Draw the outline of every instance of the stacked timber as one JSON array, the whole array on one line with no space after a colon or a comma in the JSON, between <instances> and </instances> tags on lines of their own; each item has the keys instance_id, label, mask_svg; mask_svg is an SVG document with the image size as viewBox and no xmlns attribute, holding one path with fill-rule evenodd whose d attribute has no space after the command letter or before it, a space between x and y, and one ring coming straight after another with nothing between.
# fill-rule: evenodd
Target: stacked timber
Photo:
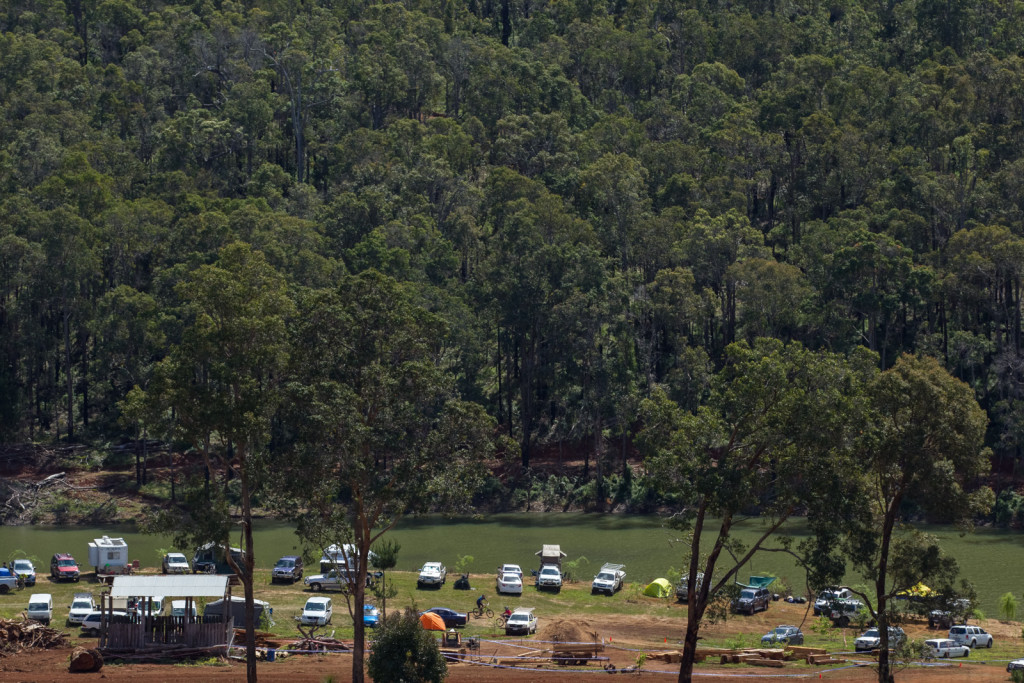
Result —
<instances>
[{"instance_id":1,"label":"stacked timber","mask_svg":"<svg viewBox=\"0 0 1024 683\"><path fill-rule=\"evenodd\" d=\"M52 649L69 647L68 637L65 633L48 627L38 622L26 619L18 620L0 619L0 657L15 654L24 649Z\"/></svg>"}]
</instances>

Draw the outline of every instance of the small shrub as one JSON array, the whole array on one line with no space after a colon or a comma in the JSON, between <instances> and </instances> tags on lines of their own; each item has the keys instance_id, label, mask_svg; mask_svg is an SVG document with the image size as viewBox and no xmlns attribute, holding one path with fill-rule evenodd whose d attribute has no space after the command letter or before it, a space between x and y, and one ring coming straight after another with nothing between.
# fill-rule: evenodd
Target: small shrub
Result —
<instances>
[{"instance_id":1,"label":"small shrub","mask_svg":"<svg viewBox=\"0 0 1024 683\"><path fill-rule=\"evenodd\" d=\"M1015 597L1012 592L1006 592L1000 599L1000 613L1003 618L1008 621L1014 621L1016 616L1017 602Z\"/></svg>"},{"instance_id":2,"label":"small shrub","mask_svg":"<svg viewBox=\"0 0 1024 683\"><path fill-rule=\"evenodd\" d=\"M431 633L423 629L415 612L410 609L401 614L389 617L373 636L371 643L371 652L367 661L367 670L373 680L397 683L442 682L447 674L447 665L439 649L437 641Z\"/></svg>"},{"instance_id":3,"label":"small shrub","mask_svg":"<svg viewBox=\"0 0 1024 683\"><path fill-rule=\"evenodd\" d=\"M1013 683L1024 683L1024 670L1017 669L1010 672L1010 678Z\"/></svg>"}]
</instances>

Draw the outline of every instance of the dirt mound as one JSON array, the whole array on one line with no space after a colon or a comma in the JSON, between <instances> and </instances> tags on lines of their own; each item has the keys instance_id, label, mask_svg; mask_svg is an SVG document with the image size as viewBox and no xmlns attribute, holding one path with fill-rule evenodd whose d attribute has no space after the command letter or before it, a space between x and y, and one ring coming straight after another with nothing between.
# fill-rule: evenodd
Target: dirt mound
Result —
<instances>
[{"instance_id":1,"label":"dirt mound","mask_svg":"<svg viewBox=\"0 0 1024 683\"><path fill-rule=\"evenodd\" d=\"M539 639L551 642L573 643L578 642L594 642L598 640L598 635L589 622L584 620L555 620L541 629L539 635Z\"/></svg>"}]
</instances>

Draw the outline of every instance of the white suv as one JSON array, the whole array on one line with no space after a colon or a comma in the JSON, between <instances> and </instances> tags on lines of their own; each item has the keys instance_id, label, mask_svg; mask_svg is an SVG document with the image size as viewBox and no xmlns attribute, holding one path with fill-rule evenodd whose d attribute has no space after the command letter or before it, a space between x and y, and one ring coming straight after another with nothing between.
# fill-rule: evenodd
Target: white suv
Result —
<instances>
[{"instance_id":1,"label":"white suv","mask_svg":"<svg viewBox=\"0 0 1024 683\"><path fill-rule=\"evenodd\" d=\"M417 578L417 588L421 588L425 586L437 586L438 588L446 582L447 569L441 562L427 562L422 567Z\"/></svg>"},{"instance_id":2,"label":"white suv","mask_svg":"<svg viewBox=\"0 0 1024 683\"><path fill-rule=\"evenodd\" d=\"M976 626L958 625L950 628L948 637L956 642L960 645L965 645L973 649L980 647L991 648L993 644L993 637L983 629Z\"/></svg>"}]
</instances>

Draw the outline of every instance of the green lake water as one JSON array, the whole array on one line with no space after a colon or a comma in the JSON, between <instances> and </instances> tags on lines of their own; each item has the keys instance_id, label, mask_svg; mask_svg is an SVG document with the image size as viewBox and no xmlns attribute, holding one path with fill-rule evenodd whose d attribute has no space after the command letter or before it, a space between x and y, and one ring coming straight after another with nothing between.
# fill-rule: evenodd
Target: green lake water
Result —
<instances>
[{"instance_id":1,"label":"green lake water","mask_svg":"<svg viewBox=\"0 0 1024 683\"><path fill-rule=\"evenodd\" d=\"M430 516L407 519L388 536L400 545L398 570L414 571L426 561L439 560L452 567L460 555L473 555L472 573L492 573L501 563L518 563L527 571L537 568L536 553L544 543L560 545L570 561L584 556L579 573L586 580L605 562L625 563L629 581L646 582L682 565L685 549L678 541L679 533L664 527L662 519L652 516L601 515L584 513L494 514L476 519ZM981 609L990 617L998 614L998 597L1008 591L1020 595L1024 564L1024 534L1004 530L982 529L964 536L947 527L923 527L942 539L945 550L959 560L963 573L978 587ZM0 527L0 558L21 550L42 566L54 552L71 552L82 564L88 560L87 543L103 534L126 538L131 557L150 567L158 565L161 550L173 550L169 538L137 533L133 527L21 527ZM290 524L262 520L256 530L257 565L269 569L280 555L302 553L302 548ZM804 575L785 553L764 553L755 556L741 575L772 573L784 578L795 590L804 585ZM735 532L742 541L753 539L760 525L751 521ZM799 520L790 526L790 532L798 541L805 529ZM861 583L855 575L849 575L848 583ZM179 549L191 556L190 549Z\"/></svg>"}]
</instances>

